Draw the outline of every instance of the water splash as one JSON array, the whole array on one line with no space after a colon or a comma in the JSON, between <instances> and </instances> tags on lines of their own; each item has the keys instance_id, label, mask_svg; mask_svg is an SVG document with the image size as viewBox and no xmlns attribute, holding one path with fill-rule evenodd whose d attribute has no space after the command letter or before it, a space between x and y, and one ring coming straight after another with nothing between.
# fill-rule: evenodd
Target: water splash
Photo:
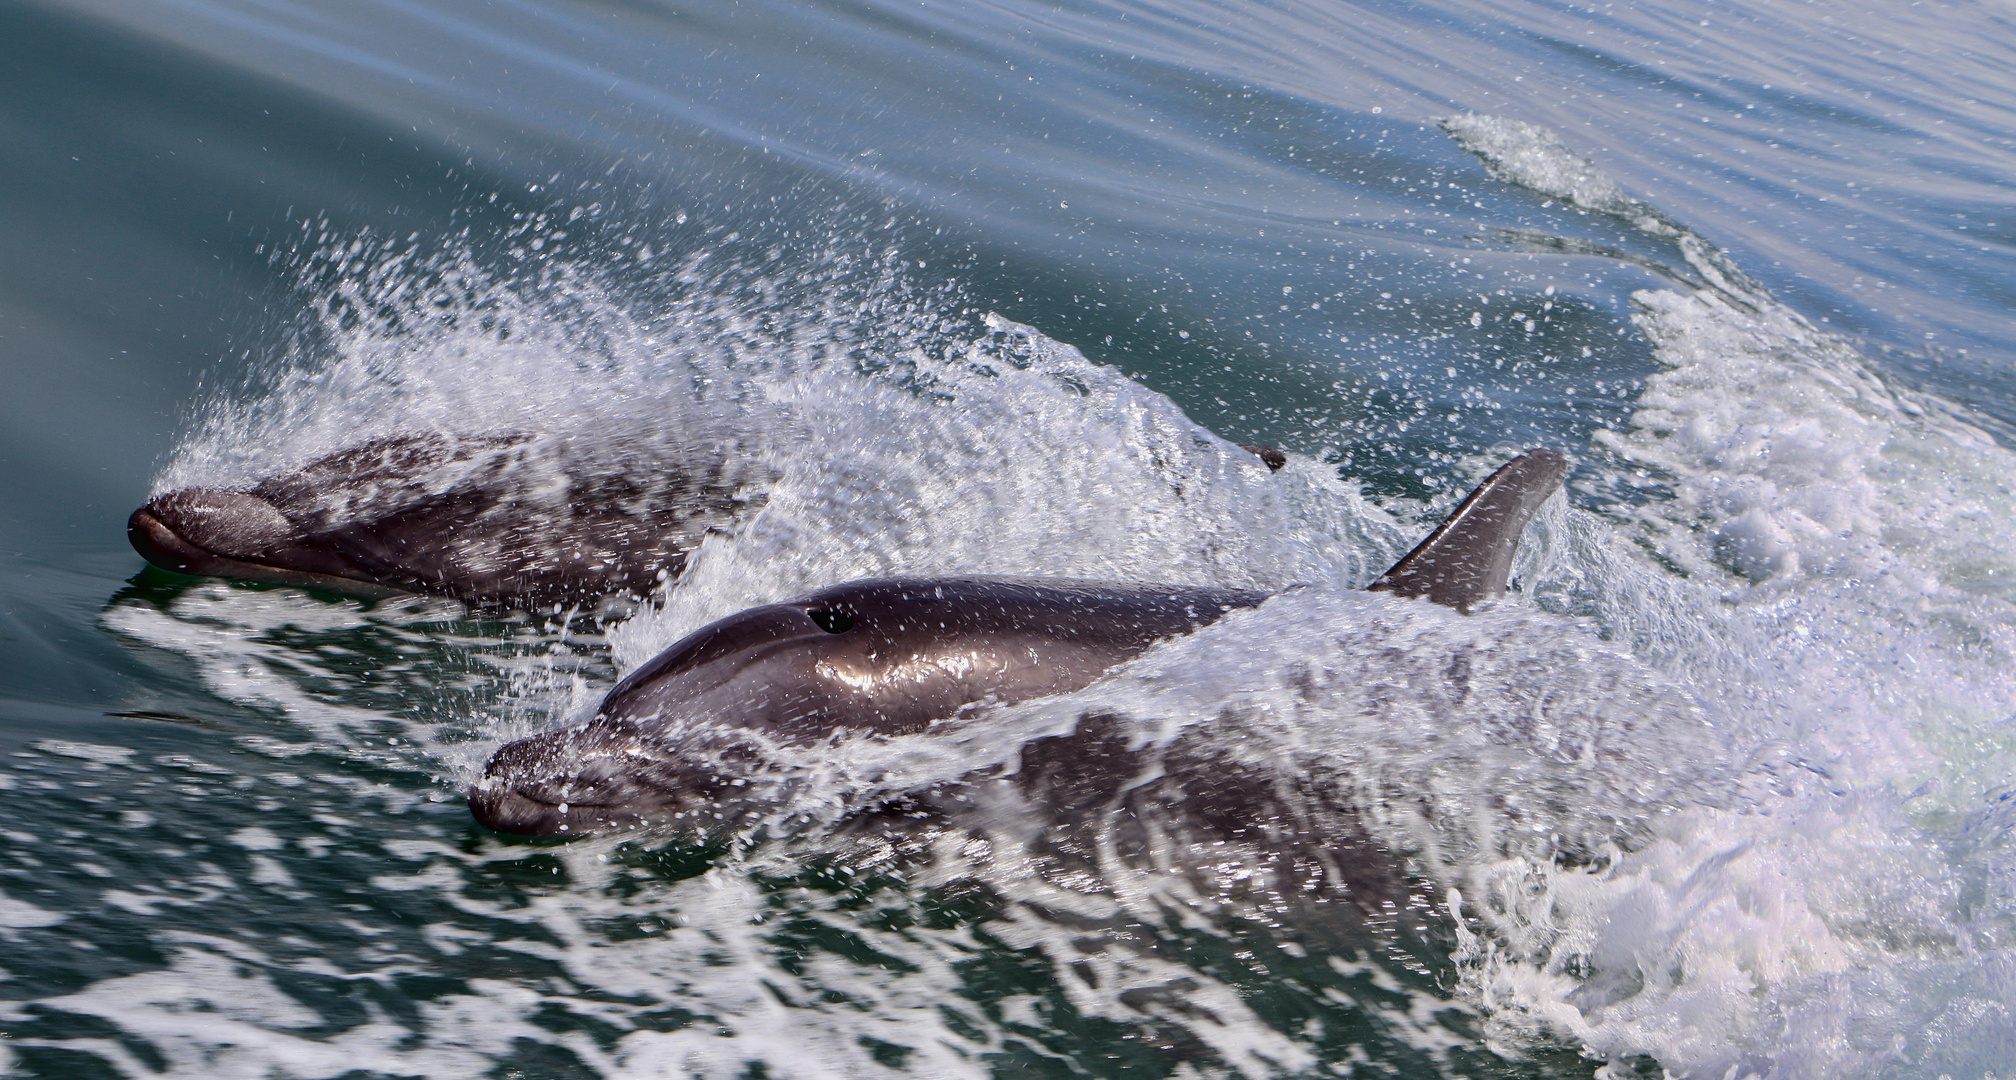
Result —
<instances>
[{"instance_id":1,"label":"water splash","mask_svg":"<svg viewBox=\"0 0 2016 1080\"><path fill-rule=\"evenodd\" d=\"M2007 587L2013 552L1997 523L2009 510L2012 455L1954 405L1890 384L1847 342L1822 332L1729 268L1712 245L1632 199L1542 128L1472 115L1448 122L1460 142L1505 178L1676 238L1697 279L1689 289L1638 292L1636 320L1668 369L1650 378L1629 426L1597 436L1613 471L1667 494L1605 509L1676 583L1659 589L1671 603L1649 610L1585 580L1564 582L1556 596L1591 607L1606 627L1740 722L1740 741L1754 757L1754 797L1731 808L1699 807L1656 817L1654 843L1593 870L1515 864L1487 895L1510 897L1489 933L1467 937L1460 956L1502 1039L1549 1027L1614 1060L1648 1053L1677 1076L1988 1075L2007 1040L1989 1030L2016 1005L2004 928L2013 914L2006 901L2007 851L1971 840L2015 763L2008 731L2016 694L2006 676L2016 622Z\"/></svg>"}]
</instances>

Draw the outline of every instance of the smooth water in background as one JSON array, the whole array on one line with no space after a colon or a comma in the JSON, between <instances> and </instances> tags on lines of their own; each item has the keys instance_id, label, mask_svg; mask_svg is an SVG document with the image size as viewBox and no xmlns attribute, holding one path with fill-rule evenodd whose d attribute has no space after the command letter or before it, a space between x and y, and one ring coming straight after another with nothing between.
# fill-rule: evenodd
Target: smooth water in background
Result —
<instances>
[{"instance_id":1,"label":"smooth water in background","mask_svg":"<svg viewBox=\"0 0 2016 1080\"><path fill-rule=\"evenodd\" d=\"M2016 543L2016 12L2001 3L1538 3L360 2L0 3L0 795L0 1069L32 1077L1688 1076L1973 1078L2016 1074ZM810 760L793 830L701 851L647 834L562 844L506 841L473 825L459 794L497 743L580 715L619 675L705 620L854 576L1016 572L1301 589L1146 656L1082 693L971 718L929 738L836 746ZM123 518L162 486L244 482L379 433L550 430L621 456L626 432L728 431L777 479L759 515L707 545L662 605L623 621L478 617L439 600L377 603L141 573ZM848 800L1013 764L1023 742L1097 712L1147 744L1198 741L1355 807L1355 833L1409 860L1407 890L1385 914L1303 900L1228 853L1164 851L1071 864L1043 848L1048 831L1105 826L1043 817L881 839L835 821ZM1511 602L1471 619L1357 594L1496 461L1536 443L1571 452L1576 474L1527 537ZM1346 838L1321 828L1286 835L1294 858L1339 858ZM1237 443L1279 444L1292 462L1269 476Z\"/></svg>"}]
</instances>

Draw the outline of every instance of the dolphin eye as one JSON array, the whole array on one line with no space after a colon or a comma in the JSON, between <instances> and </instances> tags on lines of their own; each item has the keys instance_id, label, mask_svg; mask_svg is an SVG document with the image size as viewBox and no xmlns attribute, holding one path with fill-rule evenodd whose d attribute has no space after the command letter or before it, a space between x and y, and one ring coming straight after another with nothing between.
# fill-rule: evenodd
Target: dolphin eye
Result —
<instances>
[{"instance_id":1,"label":"dolphin eye","mask_svg":"<svg viewBox=\"0 0 2016 1080\"><path fill-rule=\"evenodd\" d=\"M852 615L843 611L827 609L807 611L807 615L816 625L829 634L841 634L852 628L854 620Z\"/></svg>"}]
</instances>

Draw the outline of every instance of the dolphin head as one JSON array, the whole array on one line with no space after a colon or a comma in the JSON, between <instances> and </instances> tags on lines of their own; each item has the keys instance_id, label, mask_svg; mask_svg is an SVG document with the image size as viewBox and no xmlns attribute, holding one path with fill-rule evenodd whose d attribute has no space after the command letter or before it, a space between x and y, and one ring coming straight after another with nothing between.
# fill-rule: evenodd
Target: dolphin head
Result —
<instances>
[{"instance_id":1,"label":"dolphin head","mask_svg":"<svg viewBox=\"0 0 2016 1080\"><path fill-rule=\"evenodd\" d=\"M178 573L317 588L369 597L427 590L432 567L453 544L441 538L447 524L462 524L495 498L455 491L458 481L495 476L502 454L528 440L524 435L465 436L427 433L376 439L321 457L294 471L266 477L245 488L190 487L157 495L129 517L129 540L150 564Z\"/></svg>"},{"instance_id":2,"label":"dolphin head","mask_svg":"<svg viewBox=\"0 0 2016 1080\"><path fill-rule=\"evenodd\" d=\"M498 749L468 797L476 820L497 831L540 836L574 836L653 824L704 835L731 826L757 803L759 789L776 799L775 784L748 783L778 746L807 745L851 731L901 733L926 726L935 711L950 715L967 695L957 690L904 667L896 625L859 605L818 599L753 608L703 627L618 684L588 723L519 740Z\"/></svg>"},{"instance_id":3,"label":"dolphin head","mask_svg":"<svg viewBox=\"0 0 2016 1080\"><path fill-rule=\"evenodd\" d=\"M815 717L842 712L844 691L819 678L820 660L846 651L852 618L824 606L800 604L751 609L698 630L623 681L603 702L590 722L508 743L494 754L467 799L477 821L501 832L539 836L575 836L654 824L705 835L732 824L746 798L746 777L733 776L761 758L760 742L803 742Z\"/></svg>"},{"instance_id":4,"label":"dolphin head","mask_svg":"<svg viewBox=\"0 0 2016 1080\"><path fill-rule=\"evenodd\" d=\"M400 591L372 581L372 573L333 547L308 537L273 503L253 493L200 487L177 490L155 497L130 515L128 533L132 545L151 565L177 573L317 588L370 597L388 596Z\"/></svg>"},{"instance_id":5,"label":"dolphin head","mask_svg":"<svg viewBox=\"0 0 2016 1080\"><path fill-rule=\"evenodd\" d=\"M734 747L717 748L713 768L701 748L655 738L633 724L604 721L548 733L510 743L497 751L468 795L469 808L479 823L501 832L537 836L576 836L648 825L669 825L704 836L724 826L738 801L736 781L728 776L736 759L748 759L748 752Z\"/></svg>"}]
</instances>

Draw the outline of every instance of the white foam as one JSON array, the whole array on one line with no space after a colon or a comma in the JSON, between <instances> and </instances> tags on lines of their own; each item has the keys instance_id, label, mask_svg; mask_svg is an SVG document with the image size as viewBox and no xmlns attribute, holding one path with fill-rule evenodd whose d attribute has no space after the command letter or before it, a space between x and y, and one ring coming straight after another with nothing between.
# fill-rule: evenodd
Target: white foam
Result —
<instances>
[{"instance_id":1,"label":"white foam","mask_svg":"<svg viewBox=\"0 0 2016 1080\"><path fill-rule=\"evenodd\" d=\"M1589 872L1513 859L1477 875L1455 898L1479 931L1465 940L1466 985L1487 1010L1495 1037L1515 1046L1538 1028L1567 1033L1599 1057L1650 1054L1675 1076L1983 1075L2014 1060L2006 1020L2016 1008L2007 832L1989 828L2016 762L2007 724L2016 711L2007 658L2016 654L2016 553L2006 529L2016 458L1951 405L1892 384L1858 353L1747 283L1732 289L1713 248L1682 230L1682 246L1710 287L1637 293L1638 322L1668 368L1650 379L1630 426L1597 438L1620 465L1668 481L1673 498L1610 512L1629 524L1641 545L1690 577L1663 587L1663 611L1606 606L1596 617L1722 708L1759 768L1750 800L1674 811L1652 819L1656 841ZM1556 139L1512 124L1469 125L1499 141L1465 141L1516 181L1568 198ZM1602 187L1591 207L1629 216ZM1623 596L1582 588L1602 606Z\"/></svg>"},{"instance_id":2,"label":"white foam","mask_svg":"<svg viewBox=\"0 0 2016 1080\"><path fill-rule=\"evenodd\" d=\"M1512 119L1476 113L1462 113L1441 119L1441 126L1466 150L1485 160L1495 175L1533 190L1569 201L1585 209L1633 217L1649 215L1651 208L1628 195L1621 186L1591 160L1571 152L1549 128Z\"/></svg>"},{"instance_id":3,"label":"white foam","mask_svg":"<svg viewBox=\"0 0 2016 1080\"><path fill-rule=\"evenodd\" d=\"M0 895L0 927L9 930L40 927L54 925L65 920L68 916L62 913L49 911L27 902Z\"/></svg>"},{"instance_id":4,"label":"white foam","mask_svg":"<svg viewBox=\"0 0 2016 1080\"><path fill-rule=\"evenodd\" d=\"M241 829L231 834L230 839L238 845L251 851L269 851L276 850L284 846L284 842L268 829L254 826Z\"/></svg>"},{"instance_id":5,"label":"white foam","mask_svg":"<svg viewBox=\"0 0 2016 1080\"><path fill-rule=\"evenodd\" d=\"M30 745L36 749L50 753L89 761L99 766L124 765L129 763L135 752L131 748L53 739L33 740Z\"/></svg>"}]
</instances>

